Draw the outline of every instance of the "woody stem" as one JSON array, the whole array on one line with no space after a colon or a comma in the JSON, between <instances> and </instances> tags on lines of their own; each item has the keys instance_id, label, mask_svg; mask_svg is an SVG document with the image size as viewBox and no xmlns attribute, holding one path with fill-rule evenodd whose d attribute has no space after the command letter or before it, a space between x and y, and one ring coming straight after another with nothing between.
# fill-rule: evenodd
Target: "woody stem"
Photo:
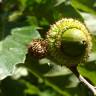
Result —
<instances>
[{"instance_id":1,"label":"woody stem","mask_svg":"<svg viewBox=\"0 0 96 96\"><path fill-rule=\"evenodd\" d=\"M71 66L69 69L73 72L80 81L80 82L84 84L93 92L94 96L96 96L96 91L95 87L88 82L78 71L77 68L77 66Z\"/></svg>"}]
</instances>

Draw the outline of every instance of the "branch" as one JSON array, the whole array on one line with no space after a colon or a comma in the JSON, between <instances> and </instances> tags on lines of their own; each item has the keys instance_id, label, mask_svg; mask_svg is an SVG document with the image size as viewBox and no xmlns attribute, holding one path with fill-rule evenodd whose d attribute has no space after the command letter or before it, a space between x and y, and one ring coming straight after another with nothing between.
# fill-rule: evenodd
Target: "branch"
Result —
<instances>
[{"instance_id":1,"label":"branch","mask_svg":"<svg viewBox=\"0 0 96 96\"><path fill-rule=\"evenodd\" d=\"M80 82L84 84L93 92L94 96L96 96L96 91L95 87L88 82L82 75L80 75L77 69L77 66L74 65L69 68L76 76L80 81Z\"/></svg>"},{"instance_id":2,"label":"branch","mask_svg":"<svg viewBox=\"0 0 96 96\"><path fill-rule=\"evenodd\" d=\"M79 75L78 79L83 83L93 92L94 96L96 96L96 91L95 87L88 82L82 75Z\"/></svg>"}]
</instances>

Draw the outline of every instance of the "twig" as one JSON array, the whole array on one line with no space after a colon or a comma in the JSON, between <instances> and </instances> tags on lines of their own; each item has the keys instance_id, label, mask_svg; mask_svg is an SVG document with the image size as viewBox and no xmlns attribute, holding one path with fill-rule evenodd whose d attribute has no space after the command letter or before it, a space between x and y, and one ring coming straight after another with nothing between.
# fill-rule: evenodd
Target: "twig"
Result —
<instances>
[{"instance_id":1,"label":"twig","mask_svg":"<svg viewBox=\"0 0 96 96\"><path fill-rule=\"evenodd\" d=\"M82 75L80 75L77 69L77 66L74 65L69 68L76 76L80 81L80 82L84 84L93 92L94 96L96 96L96 91L95 87L88 82Z\"/></svg>"},{"instance_id":2,"label":"twig","mask_svg":"<svg viewBox=\"0 0 96 96\"><path fill-rule=\"evenodd\" d=\"M93 92L94 96L96 96L96 91L95 87L88 82L83 76L79 75L78 79L83 83Z\"/></svg>"}]
</instances>

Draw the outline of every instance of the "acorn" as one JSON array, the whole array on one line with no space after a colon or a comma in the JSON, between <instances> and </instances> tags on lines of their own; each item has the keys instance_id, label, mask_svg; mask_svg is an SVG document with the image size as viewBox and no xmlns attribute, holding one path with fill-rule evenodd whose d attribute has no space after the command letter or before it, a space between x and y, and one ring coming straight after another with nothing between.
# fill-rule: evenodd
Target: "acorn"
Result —
<instances>
[{"instance_id":1,"label":"acorn","mask_svg":"<svg viewBox=\"0 0 96 96\"><path fill-rule=\"evenodd\" d=\"M38 59L44 58L46 56L47 52L47 41L42 39L35 39L37 40L32 40L32 41L28 46L28 50L31 55Z\"/></svg>"},{"instance_id":2,"label":"acorn","mask_svg":"<svg viewBox=\"0 0 96 96\"><path fill-rule=\"evenodd\" d=\"M47 37L48 49L48 54L49 58L58 64L69 66L72 64L76 64L75 65L86 62L91 51L92 44L91 41L91 36L87 29L85 25L80 22L80 21L69 18L69 19L67 18L63 18L65 19L62 19L58 21L54 24L52 25L50 29L47 33Z\"/></svg>"}]
</instances>

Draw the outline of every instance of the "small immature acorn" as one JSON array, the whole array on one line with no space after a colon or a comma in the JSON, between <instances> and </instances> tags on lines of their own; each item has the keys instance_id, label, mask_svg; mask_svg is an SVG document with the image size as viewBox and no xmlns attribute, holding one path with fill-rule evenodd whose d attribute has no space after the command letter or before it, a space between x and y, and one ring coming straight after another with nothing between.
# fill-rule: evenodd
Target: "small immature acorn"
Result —
<instances>
[{"instance_id":1,"label":"small immature acorn","mask_svg":"<svg viewBox=\"0 0 96 96\"><path fill-rule=\"evenodd\" d=\"M47 41L42 39L38 39L34 40L31 40L33 41L29 44L28 49L30 50L28 50L30 54L39 59L40 59L46 56L47 52Z\"/></svg>"},{"instance_id":2,"label":"small immature acorn","mask_svg":"<svg viewBox=\"0 0 96 96\"><path fill-rule=\"evenodd\" d=\"M70 19L64 18L66 19L62 19L58 21L54 24L51 27L47 34L48 49L49 57L50 58L54 61L62 65L70 66L70 64L76 64L76 65L80 63L86 62L86 61L88 57L92 46L90 33L88 31L86 27L82 23L77 20L76 20L69 18Z\"/></svg>"}]
</instances>

